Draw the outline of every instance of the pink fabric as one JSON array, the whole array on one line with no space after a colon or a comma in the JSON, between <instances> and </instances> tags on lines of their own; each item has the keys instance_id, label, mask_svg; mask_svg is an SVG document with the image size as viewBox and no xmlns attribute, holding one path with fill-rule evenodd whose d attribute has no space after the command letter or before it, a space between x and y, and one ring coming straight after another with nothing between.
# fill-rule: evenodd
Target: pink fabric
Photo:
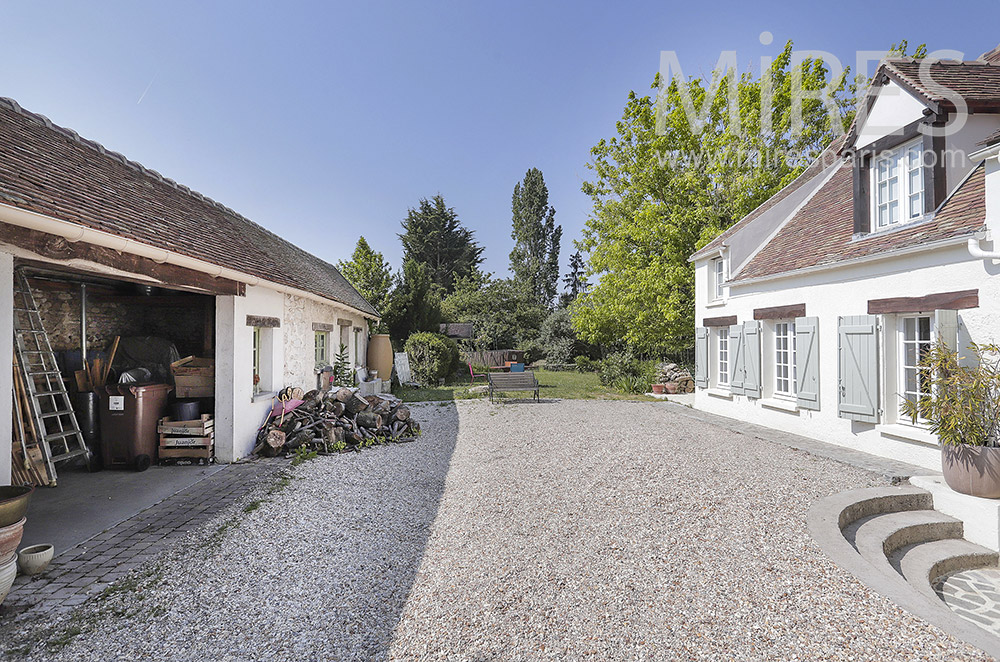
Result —
<instances>
[{"instance_id":1,"label":"pink fabric","mask_svg":"<svg viewBox=\"0 0 1000 662\"><path fill-rule=\"evenodd\" d=\"M279 416L283 413L287 413L295 409L303 403L303 400L292 399L282 402L277 402L272 408L271 416Z\"/></svg>"}]
</instances>

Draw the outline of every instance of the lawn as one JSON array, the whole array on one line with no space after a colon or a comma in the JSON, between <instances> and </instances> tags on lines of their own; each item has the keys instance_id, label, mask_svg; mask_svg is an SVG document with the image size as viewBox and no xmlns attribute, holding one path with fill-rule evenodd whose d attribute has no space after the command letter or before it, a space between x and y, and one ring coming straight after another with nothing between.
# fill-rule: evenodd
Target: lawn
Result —
<instances>
[{"instance_id":1,"label":"lawn","mask_svg":"<svg viewBox=\"0 0 1000 662\"><path fill-rule=\"evenodd\" d=\"M572 399L637 400L653 400L647 396L627 394L602 386L596 373L581 373L573 371L552 371L538 370L533 372L540 383L540 394L541 398ZM467 381L436 387L406 388L396 391L396 395L408 402L451 400L487 397L483 395L469 394L469 382ZM532 394L524 392L516 392L506 395L510 398L531 398ZM485 385L485 379L478 379L476 385Z\"/></svg>"}]
</instances>

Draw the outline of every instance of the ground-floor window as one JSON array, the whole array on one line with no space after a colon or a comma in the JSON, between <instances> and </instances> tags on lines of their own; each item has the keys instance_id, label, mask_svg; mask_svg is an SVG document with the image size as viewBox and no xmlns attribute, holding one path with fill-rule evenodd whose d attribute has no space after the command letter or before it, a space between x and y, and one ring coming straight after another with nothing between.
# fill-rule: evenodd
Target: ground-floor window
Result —
<instances>
[{"instance_id":1,"label":"ground-floor window","mask_svg":"<svg viewBox=\"0 0 1000 662\"><path fill-rule=\"evenodd\" d=\"M719 385L727 385L730 383L729 376L729 353L728 349L729 329L724 327L720 327L717 332L718 369L717 380Z\"/></svg>"},{"instance_id":2,"label":"ground-floor window","mask_svg":"<svg viewBox=\"0 0 1000 662\"><path fill-rule=\"evenodd\" d=\"M933 342L933 325L931 316L911 316L900 319L900 346L901 350L900 361L900 405L903 400L915 402L931 396L930 376L928 368L921 365L922 360L931 349Z\"/></svg>"},{"instance_id":3,"label":"ground-floor window","mask_svg":"<svg viewBox=\"0 0 1000 662\"><path fill-rule=\"evenodd\" d=\"M776 322L775 327L775 382L774 391L776 395L795 396L797 388L797 380L795 358L795 327L794 322Z\"/></svg>"},{"instance_id":4,"label":"ground-floor window","mask_svg":"<svg viewBox=\"0 0 1000 662\"><path fill-rule=\"evenodd\" d=\"M325 331L316 331L314 340L315 354L315 361L317 365L325 366L329 364L329 334Z\"/></svg>"},{"instance_id":5,"label":"ground-floor window","mask_svg":"<svg viewBox=\"0 0 1000 662\"><path fill-rule=\"evenodd\" d=\"M262 340L262 327L253 327L252 359L253 373L253 390L254 394L261 392L261 362Z\"/></svg>"}]
</instances>

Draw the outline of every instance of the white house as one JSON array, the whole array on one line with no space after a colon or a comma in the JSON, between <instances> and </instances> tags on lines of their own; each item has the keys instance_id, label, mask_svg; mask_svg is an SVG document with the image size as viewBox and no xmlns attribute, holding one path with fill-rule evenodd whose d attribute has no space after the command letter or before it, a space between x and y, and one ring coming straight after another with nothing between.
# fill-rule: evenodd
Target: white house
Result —
<instances>
[{"instance_id":1,"label":"white house","mask_svg":"<svg viewBox=\"0 0 1000 662\"><path fill-rule=\"evenodd\" d=\"M0 99L0 311L0 355L12 356L14 269L23 269L31 277L43 323L56 351L102 351L116 335L159 335L175 342L183 355L192 354L216 359L214 404L216 459L227 462L249 455L274 393L285 386L316 387L316 364L331 362L340 343L347 346L351 363L365 366L369 323L380 315L344 278L336 268L216 202L18 106L13 100ZM0 441L0 485L11 481L12 371L0 369Z\"/></svg>"},{"instance_id":2,"label":"white house","mask_svg":"<svg viewBox=\"0 0 1000 662\"><path fill-rule=\"evenodd\" d=\"M1000 342L1000 128L1000 48L969 62L891 59L881 63L856 124L797 179L690 258L696 266L696 408L939 470L941 457L934 436L899 413L901 401L927 391L917 363L921 351L939 338L960 349L970 342Z\"/></svg>"}]
</instances>

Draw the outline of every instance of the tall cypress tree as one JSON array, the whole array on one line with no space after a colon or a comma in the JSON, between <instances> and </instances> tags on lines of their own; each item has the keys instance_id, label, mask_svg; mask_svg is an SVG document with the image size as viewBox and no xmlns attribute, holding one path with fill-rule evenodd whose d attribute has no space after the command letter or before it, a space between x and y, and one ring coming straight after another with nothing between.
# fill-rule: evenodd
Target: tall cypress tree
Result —
<instances>
[{"instance_id":1,"label":"tall cypress tree","mask_svg":"<svg viewBox=\"0 0 1000 662\"><path fill-rule=\"evenodd\" d=\"M555 224L555 210L548 202L548 192L541 170L532 168L527 171L523 180L515 185L512 198L512 237L516 244L510 255L510 268L515 279L526 283L538 304L550 309L558 289L559 273L559 256L562 227Z\"/></svg>"},{"instance_id":2,"label":"tall cypress tree","mask_svg":"<svg viewBox=\"0 0 1000 662\"><path fill-rule=\"evenodd\" d=\"M409 209L406 219L402 222L403 232L399 236L402 242L404 251L403 258L425 265L430 281L449 293L453 291L455 278L465 278L478 273L478 265L484 260L481 256L483 248L474 241L474 232L462 226L454 209L447 206L439 193L429 200L421 199L417 207Z\"/></svg>"}]
</instances>

